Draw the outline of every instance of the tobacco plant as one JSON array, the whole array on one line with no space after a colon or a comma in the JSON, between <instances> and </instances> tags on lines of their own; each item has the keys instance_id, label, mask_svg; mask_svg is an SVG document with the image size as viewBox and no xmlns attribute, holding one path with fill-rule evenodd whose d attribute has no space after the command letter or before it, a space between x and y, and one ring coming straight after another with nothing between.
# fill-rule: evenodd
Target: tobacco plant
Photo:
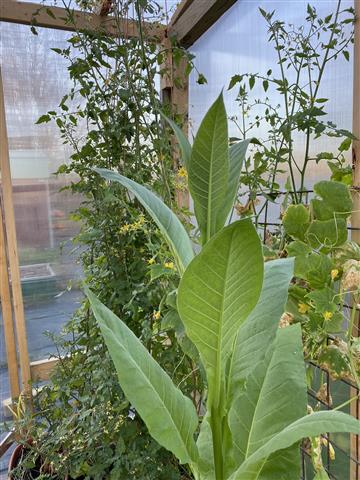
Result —
<instances>
[{"instance_id":1,"label":"tobacco plant","mask_svg":"<svg viewBox=\"0 0 360 480\"><path fill-rule=\"evenodd\" d=\"M305 437L315 437L322 433L343 431L360 433L360 426L357 420L340 412L323 411L307 415L305 367L300 325L279 329L279 322L284 309L293 272L293 259L275 260L264 264L261 242L250 219L241 220L224 227L237 191L237 177L246 145L238 143L229 150L226 113L221 95L204 118L192 147L178 130L185 165L189 173L189 184L203 247L200 253L195 256L189 237L176 216L150 190L114 172L98 170L106 179L118 181L136 196L156 222L173 252L181 277L177 299L177 308L186 333L199 353L199 363L207 375L206 401L198 414L191 400L182 393L126 325L87 289L87 294L118 374L119 381L127 397L142 417L154 438L177 456L181 463L187 464L197 480L299 479L300 465L299 441Z\"/></svg>"}]
</instances>

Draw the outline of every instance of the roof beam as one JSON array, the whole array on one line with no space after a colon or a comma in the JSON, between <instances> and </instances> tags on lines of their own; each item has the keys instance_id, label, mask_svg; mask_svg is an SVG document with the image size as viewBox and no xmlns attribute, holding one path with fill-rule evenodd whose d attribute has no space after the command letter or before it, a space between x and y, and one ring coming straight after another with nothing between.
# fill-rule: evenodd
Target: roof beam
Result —
<instances>
[{"instance_id":1,"label":"roof beam","mask_svg":"<svg viewBox=\"0 0 360 480\"><path fill-rule=\"evenodd\" d=\"M30 3L12 0L0 0L0 21L63 30L67 31L88 30L102 30L113 36L123 36L133 38L139 37L138 25L135 20L122 19L118 20L113 16L98 15L91 13L59 7L49 7L36 3ZM162 37L165 27L160 24L146 22L144 25L144 35L152 37Z\"/></svg>"},{"instance_id":2,"label":"roof beam","mask_svg":"<svg viewBox=\"0 0 360 480\"><path fill-rule=\"evenodd\" d=\"M183 0L175 12L170 23L168 33L170 37L175 36L181 46L188 48L210 28L237 0Z\"/></svg>"}]
</instances>

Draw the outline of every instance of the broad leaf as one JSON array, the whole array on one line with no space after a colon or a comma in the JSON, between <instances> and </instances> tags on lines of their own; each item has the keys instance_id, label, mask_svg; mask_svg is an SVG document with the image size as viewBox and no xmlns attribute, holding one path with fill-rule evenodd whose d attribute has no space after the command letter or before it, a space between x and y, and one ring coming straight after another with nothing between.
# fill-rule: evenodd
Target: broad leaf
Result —
<instances>
[{"instance_id":1,"label":"broad leaf","mask_svg":"<svg viewBox=\"0 0 360 480\"><path fill-rule=\"evenodd\" d=\"M238 142L232 145L229 150L229 172L228 183L223 204L219 212L217 226L217 230L219 230L223 227L232 208L238 191L241 172L247 150L250 140L243 140L245 141Z\"/></svg>"},{"instance_id":2,"label":"broad leaf","mask_svg":"<svg viewBox=\"0 0 360 480\"><path fill-rule=\"evenodd\" d=\"M310 212L304 205L300 204L298 205L290 205L287 209L284 215L283 220L283 225L286 233L292 237L296 239L303 240L305 239L305 233L310 224Z\"/></svg>"},{"instance_id":3,"label":"broad leaf","mask_svg":"<svg viewBox=\"0 0 360 480\"><path fill-rule=\"evenodd\" d=\"M315 199L311 200L311 204L315 217L319 220L330 220L340 216L345 218L351 215L353 204L348 186L336 181L321 181L314 185L314 191L321 199Z\"/></svg>"},{"instance_id":4,"label":"broad leaf","mask_svg":"<svg viewBox=\"0 0 360 480\"><path fill-rule=\"evenodd\" d=\"M315 437L325 433L347 432L360 435L360 421L344 413L336 411L323 411L308 415L296 421L274 436L249 457L230 478L229 480L257 480L259 473L259 462L260 462L276 451L285 449L307 437Z\"/></svg>"},{"instance_id":5,"label":"broad leaf","mask_svg":"<svg viewBox=\"0 0 360 480\"><path fill-rule=\"evenodd\" d=\"M229 169L228 135L227 120L225 108L222 93L209 110L201 123L193 144L190 162L188 170L189 178L189 187L194 203L194 207L202 238L203 245L217 232L218 219L221 210L223 206L228 183Z\"/></svg>"},{"instance_id":6,"label":"broad leaf","mask_svg":"<svg viewBox=\"0 0 360 480\"><path fill-rule=\"evenodd\" d=\"M162 369L129 328L113 313L96 298L90 291L85 290L117 371L120 385L128 399L133 405L147 426L150 433L157 442L175 454L181 463L193 463L197 458L197 448L193 437L198 424L197 414L195 408L190 399L186 397L174 385L171 379Z\"/></svg>"},{"instance_id":7,"label":"broad leaf","mask_svg":"<svg viewBox=\"0 0 360 480\"><path fill-rule=\"evenodd\" d=\"M312 247L319 250L324 253L328 253L332 249L345 243L348 237L346 221L344 218L333 218L333 219L321 221L322 220L314 220L310 225L305 235L306 238Z\"/></svg>"},{"instance_id":8,"label":"broad leaf","mask_svg":"<svg viewBox=\"0 0 360 480\"><path fill-rule=\"evenodd\" d=\"M275 435L306 413L307 395L301 329L300 325L279 329L275 343L271 345L264 360L259 363L246 380L246 389L232 404L229 415L229 423L232 435L234 450L233 455L238 466L253 454ZM298 477L300 469L299 453L295 452L294 465L286 478L290 480ZM277 469L277 464L271 457L266 461L272 464L272 469ZM264 468L266 464L259 466L259 472ZM291 401L289 401L289 392L291 392Z\"/></svg>"},{"instance_id":9,"label":"broad leaf","mask_svg":"<svg viewBox=\"0 0 360 480\"><path fill-rule=\"evenodd\" d=\"M209 389L213 389L215 381L215 391L219 392L220 384L224 370L225 364L232 351L233 343L240 326L245 320L257 303L261 289L263 277L263 264L261 244L255 229L250 219L236 222L225 228L210 241L188 267L180 283L178 294L178 309L188 335L198 349L207 370L209 378Z\"/></svg>"},{"instance_id":10,"label":"broad leaf","mask_svg":"<svg viewBox=\"0 0 360 480\"><path fill-rule=\"evenodd\" d=\"M107 180L118 182L130 191L138 200L143 206L155 222L166 240L174 256L180 275L181 275L194 256L191 241L184 227L178 218L163 202L159 197L145 187L130 179L110 170L97 168L94 170Z\"/></svg>"},{"instance_id":11,"label":"broad leaf","mask_svg":"<svg viewBox=\"0 0 360 480\"><path fill-rule=\"evenodd\" d=\"M289 284L293 275L293 259L282 259L272 261L265 263L264 277L264 281L260 297L256 306L239 330L229 370L228 391L229 391L228 400L234 398L236 389L241 386L256 364L254 361L259 362L263 359L268 347L274 339L278 328L280 319L284 311L287 300Z\"/></svg>"},{"instance_id":12,"label":"broad leaf","mask_svg":"<svg viewBox=\"0 0 360 480\"><path fill-rule=\"evenodd\" d=\"M181 128L171 119L167 117L164 113L160 112L161 115L166 121L170 126L174 132L180 147L183 164L188 170L191 154L191 147L190 143L188 139Z\"/></svg>"}]
</instances>

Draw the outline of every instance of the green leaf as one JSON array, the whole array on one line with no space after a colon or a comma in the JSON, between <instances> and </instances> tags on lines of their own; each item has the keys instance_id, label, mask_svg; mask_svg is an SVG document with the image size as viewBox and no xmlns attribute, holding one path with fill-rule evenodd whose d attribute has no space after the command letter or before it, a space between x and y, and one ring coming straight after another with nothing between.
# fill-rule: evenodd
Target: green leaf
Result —
<instances>
[{"instance_id":1,"label":"green leaf","mask_svg":"<svg viewBox=\"0 0 360 480\"><path fill-rule=\"evenodd\" d=\"M226 189L225 198L219 213L217 225L217 230L219 230L223 227L228 216L233 206L238 191L242 167L244 162L246 153L250 140L246 140L232 144L229 150L229 170L228 185Z\"/></svg>"},{"instance_id":2,"label":"green leaf","mask_svg":"<svg viewBox=\"0 0 360 480\"><path fill-rule=\"evenodd\" d=\"M266 458L274 452L280 450L287 448L304 438L309 437L315 437L325 433L347 432L360 435L360 422L355 418L341 412L329 411L322 411L304 417L296 421L274 436L264 445L251 455L228 480L255 480L259 472L259 462Z\"/></svg>"},{"instance_id":3,"label":"green leaf","mask_svg":"<svg viewBox=\"0 0 360 480\"><path fill-rule=\"evenodd\" d=\"M189 164L191 155L191 147L190 143L188 139L181 128L171 119L167 117L164 113L160 111L160 113L163 118L170 126L174 132L180 147L183 162L184 166L188 169Z\"/></svg>"},{"instance_id":4,"label":"green leaf","mask_svg":"<svg viewBox=\"0 0 360 480\"><path fill-rule=\"evenodd\" d=\"M343 140L338 149L340 152L347 151L350 149L352 143L352 139L348 137Z\"/></svg>"},{"instance_id":5,"label":"green leaf","mask_svg":"<svg viewBox=\"0 0 360 480\"><path fill-rule=\"evenodd\" d=\"M331 312L335 312L337 307L334 301L335 297L336 299L336 294L332 288L326 286L325 288L313 291L307 294L306 298L309 299L315 311L319 313L323 313L327 311Z\"/></svg>"},{"instance_id":6,"label":"green leaf","mask_svg":"<svg viewBox=\"0 0 360 480\"><path fill-rule=\"evenodd\" d=\"M194 203L195 214L197 219L202 237L202 243L205 244L217 232L217 224L221 209L223 205L228 182L229 168L228 136L227 119L222 93L208 111L200 126L194 141L188 172L189 178L189 187Z\"/></svg>"},{"instance_id":7,"label":"green leaf","mask_svg":"<svg viewBox=\"0 0 360 480\"><path fill-rule=\"evenodd\" d=\"M304 205L301 204L297 205L290 205L287 209L284 215L283 220L283 225L286 233L292 237L296 239L303 240L305 239L305 233L310 223L310 215L308 209Z\"/></svg>"},{"instance_id":8,"label":"green leaf","mask_svg":"<svg viewBox=\"0 0 360 480\"><path fill-rule=\"evenodd\" d=\"M94 170L107 180L118 182L130 191L136 197L152 218L157 225L168 244L174 256L180 274L181 276L194 256L191 241L184 227L178 218L163 202L159 197L145 187L130 179L110 170L97 168Z\"/></svg>"},{"instance_id":9,"label":"green leaf","mask_svg":"<svg viewBox=\"0 0 360 480\"><path fill-rule=\"evenodd\" d=\"M309 243L314 249L319 249L322 253L327 253L334 248L339 246L346 242L348 236L346 220L342 218L336 218L334 219L322 221L318 220L314 220L310 225L305 236Z\"/></svg>"},{"instance_id":10,"label":"green leaf","mask_svg":"<svg viewBox=\"0 0 360 480\"><path fill-rule=\"evenodd\" d=\"M349 51L345 50L343 50L342 53L347 61L351 60L350 59L350 56Z\"/></svg>"},{"instance_id":11,"label":"green leaf","mask_svg":"<svg viewBox=\"0 0 360 480\"><path fill-rule=\"evenodd\" d=\"M247 459L276 435L293 422L304 416L306 412L307 398L307 393L301 330L300 324L278 330L276 341L268 350L265 359L259 362L246 381L246 390L231 406L229 417L230 428L232 433L237 467ZM292 478L297 478L300 470L300 459L299 452L297 452L297 461L292 469ZM289 403L289 391L292 395L292 401ZM265 464L259 466L260 471L264 468ZM271 456L266 462L272 463ZM275 462L272 466L274 470L277 466Z\"/></svg>"},{"instance_id":12,"label":"green leaf","mask_svg":"<svg viewBox=\"0 0 360 480\"><path fill-rule=\"evenodd\" d=\"M249 316L240 328L235 344L234 351L229 369L229 374L228 401L234 398L237 390L241 392L241 387L247 377L256 366L254 359L259 362L263 359L268 347L274 341L279 324L280 319L284 311L287 300L289 284L293 275L294 259L280 259L265 263L264 280L260 297L256 306Z\"/></svg>"},{"instance_id":13,"label":"green leaf","mask_svg":"<svg viewBox=\"0 0 360 480\"><path fill-rule=\"evenodd\" d=\"M296 240L287 245L286 250L288 254L289 257L296 257L300 255L306 255L311 253L312 251L311 247L310 247L305 243L298 240Z\"/></svg>"},{"instance_id":14,"label":"green leaf","mask_svg":"<svg viewBox=\"0 0 360 480\"><path fill-rule=\"evenodd\" d=\"M225 228L210 241L188 267L180 283L178 294L178 310L188 335L198 349L207 370L209 387L209 391L219 393L224 377L225 365L232 352L233 343L240 326L245 320L257 303L261 289L263 277L263 265L262 252L260 240L250 220L246 219L236 222Z\"/></svg>"},{"instance_id":15,"label":"green leaf","mask_svg":"<svg viewBox=\"0 0 360 480\"><path fill-rule=\"evenodd\" d=\"M120 319L98 300L87 288L85 292L88 297L94 314L106 343L118 374L119 382L127 398L133 405L147 426L150 433L156 441L176 455L181 463L191 463L197 460L197 448L193 437L198 424L197 414L194 406L190 399L186 397L174 385L171 379L162 369L134 334Z\"/></svg>"},{"instance_id":16,"label":"green leaf","mask_svg":"<svg viewBox=\"0 0 360 480\"><path fill-rule=\"evenodd\" d=\"M236 74L238 75L234 75L231 79L228 88L228 90L232 89L236 84L241 82L244 76Z\"/></svg>"},{"instance_id":17,"label":"green leaf","mask_svg":"<svg viewBox=\"0 0 360 480\"><path fill-rule=\"evenodd\" d=\"M42 115L41 115L37 121L36 120L35 124L48 123L51 119L50 115L46 114Z\"/></svg>"},{"instance_id":18,"label":"green leaf","mask_svg":"<svg viewBox=\"0 0 360 480\"><path fill-rule=\"evenodd\" d=\"M345 218L351 215L352 207L352 201L348 186L340 182L334 181L321 181L314 185L314 192L322 199L314 199L310 202L316 219L321 220L329 220L340 216Z\"/></svg>"}]
</instances>

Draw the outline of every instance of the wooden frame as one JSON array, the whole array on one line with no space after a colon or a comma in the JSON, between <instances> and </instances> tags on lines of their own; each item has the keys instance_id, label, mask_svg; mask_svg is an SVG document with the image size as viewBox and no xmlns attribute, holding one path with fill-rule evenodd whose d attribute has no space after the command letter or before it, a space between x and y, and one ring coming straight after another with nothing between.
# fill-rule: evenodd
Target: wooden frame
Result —
<instances>
[{"instance_id":1,"label":"wooden frame","mask_svg":"<svg viewBox=\"0 0 360 480\"><path fill-rule=\"evenodd\" d=\"M16 348L16 341L13 320L12 303L11 299L10 284L8 272L8 266L3 219L1 204L0 201L0 292L1 306L4 330L6 354L8 368L11 397L16 399L20 394L20 390L17 355Z\"/></svg>"},{"instance_id":2,"label":"wooden frame","mask_svg":"<svg viewBox=\"0 0 360 480\"><path fill-rule=\"evenodd\" d=\"M208 30L230 7L235 4L237 0L184 0L180 5L174 14L171 20L168 33L170 37L175 36L181 46L188 48Z\"/></svg>"},{"instance_id":3,"label":"wooden frame","mask_svg":"<svg viewBox=\"0 0 360 480\"><path fill-rule=\"evenodd\" d=\"M7 131L6 122L4 96L1 69L0 71L0 165L4 222L4 245L6 244L6 250L4 246L3 252L7 252L7 259L9 266L11 281L12 306L16 329L22 388L23 392L30 395L31 389L30 381L31 380L25 320L18 255L12 188ZM2 297L2 303L9 299L4 290L5 298ZM7 314L11 308L11 305L6 305ZM10 383L15 385L15 378L13 378ZM15 374L12 368L9 372ZM6 274L3 269L4 279ZM7 348L12 349L11 344ZM5 265L6 270L6 260Z\"/></svg>"},{"instance_id":4,"label":"wooden frame","mask_svg":"<svg viewBox=\"0 0 360 480\"><path fill-rule=\"evenodd\" d=\"M352 233L352 239L360 244L360 0L354 0L356 22L355 23L354 54L353 100L353 134L358 138L353 141L352 152L353 182L353 212L351 217ZM360 436L351 435L351 456L358 462L360 462ZM359 418L360 408L360 399L358 398L351 403L350 412L354 417ZM351 461L350 464L350 478L358 478L360 470L360 466ZM360 330L360 314L358 310L353 333L358 337ZM350 389L350 396L353 397L357 393L355 389Z\"/></svg>"},{"instance_id":5,"label":"wooden frame","mask_svg":"<svg viewBox=\"0 0 360 480\"><path fill-rule=\"evenodd\" d=\"M85 30L105 30L110 36L118 35L120 31L124 36L131 37L139 37L137 21L125 19L118 19L113 16L100 15L59 7L46 7L38 3L30 3L13 0L1 0L0 7L0 21L56 29L68 31ZM163 37L166 26L159 24L153 24L145 21L143 26L145 35L153 37Z\"/></svg>"}]
</instances>

